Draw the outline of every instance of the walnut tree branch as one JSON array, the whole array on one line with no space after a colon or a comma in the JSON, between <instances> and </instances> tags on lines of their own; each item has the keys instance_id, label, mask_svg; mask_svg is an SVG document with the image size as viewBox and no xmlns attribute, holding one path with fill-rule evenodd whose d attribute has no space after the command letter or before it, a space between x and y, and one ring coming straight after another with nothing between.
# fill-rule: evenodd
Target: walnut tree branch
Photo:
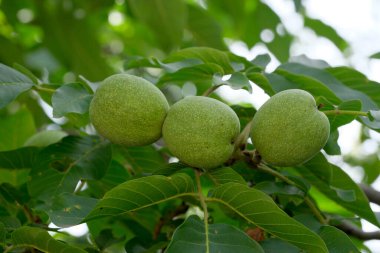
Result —
<instances>
[{"instance_id":1,"label":"walnut tree branch","mask_svg":"<svg viewBox=\"0 0 380 253\"><path fill-rule=\"evenodd\" d=\"M369 200L369 201L378 205L380 205L380 192L367 185L363 184L359 184L360 187L363 191Z\"/></svg>"},{"instance_id":2,"label":"walnut tree branch","mask_svg":"<svg viewBox=\"0 0 380 253\"><path fill-rule=\"evenodd\" d=\"M351 223L344 221L340 224L335 226L347 234L357 238L361 240L374 240L372 239L380 240L380 231L370 232L365 232L363 231L358 227Z\"/></svg>"}]
</instances>

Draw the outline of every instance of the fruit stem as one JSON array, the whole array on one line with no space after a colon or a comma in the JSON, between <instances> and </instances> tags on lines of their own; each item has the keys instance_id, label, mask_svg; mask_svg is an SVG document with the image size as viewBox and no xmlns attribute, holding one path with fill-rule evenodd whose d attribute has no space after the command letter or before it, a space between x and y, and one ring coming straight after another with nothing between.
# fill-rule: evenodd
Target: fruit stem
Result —
<instances>
[{"instance_id":1,"label":"fruit stem","mask_svg":"<svg viewBox=\"0 0 380 253\"><path fill-rule=\"evenodd\" d=\"M220 85L216 85L211 87L202 94L202 96L206 96L206 97L208 96L217 89L223 85L225 84L218 84Z\"/></svg>"},{"instance_id":2,"label":"fruit stem","mask_svg":"<svg viewBox=\"0 0 380 253\"><path fill-rule=\"evenodd\" d=\"M202 190L201 183L200 179L201 173L200 171L196 169L195 171L195 175L198 191L199 198L204 212L204 221L206 240L206 253L209 253L209 248L208 223L208 211L207 206L204 195L203 196Z\"/></svg>"},{"instance_id":3,"label":"fruit stem","mask_svg":"<svg viewBox=\"0 0 380 253\"><path fill-rule=\"evenodd\" d=\"M249 136L252 126L253 120L249 121L251 122L248 122L244 129L242 131L236 139L234 146L234 153L239 150L239 149L243 147L244 149L247 140ZM244 148L243 146L244 144Z\"/></svg>"},{"instance_id":4,"label":"fruit stem","mask_svg":"<svg viewBox=\"0 0 380 253\"><path fill-rule=\"evenodd\" d=\"M368 116L368 114L367 112L359 111L345 110L341 110L338 109L334 110L322 111L325 115L329 116L330 115L346 115L363 116Z\"/></svg>"},{"instance_id":5,"label":"fruit stem","mask_svg":"<svg viewBox=\"0 0 380 253\"><path fill-rule=\"evenodd\" d=\"M283 175L277 171L262 163L258 164L257 168L262 171L272 175L291 185L295 186L299 188L300 188L297 183L287 177ZM305 196L304 200L314 215L319 221L321 224L325 224L329 223L327 221L321 212L311 200L309 196Z\"/></svg>"},{"instance_id":6,"label":"fruit stem","mask_svg":"<svg viewBox=\"0 0 380 253\"><path fill-rule=\"evenodd\" d=\"M46 88L39 86L33 86L33 89L38 92L41 91L46 92L52 94L56 91L54 89Z\"/></svg>"}]
</instances>

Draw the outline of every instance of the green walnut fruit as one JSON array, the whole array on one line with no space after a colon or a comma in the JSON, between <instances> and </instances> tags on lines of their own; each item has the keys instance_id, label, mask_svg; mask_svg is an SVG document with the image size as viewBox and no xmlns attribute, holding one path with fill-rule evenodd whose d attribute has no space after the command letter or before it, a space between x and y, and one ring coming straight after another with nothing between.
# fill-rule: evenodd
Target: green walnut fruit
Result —
<instances>
[{"instance_id":1,"label":"green walnut fruit","mask_svg":"<svg viewBox=\"0 0 380 253\"><path fill-rule=\"evenodd\" d=\"M173 105L168 113L163 126L163 138L169 150L181 161L191 166L204 169L208 169L216 167L227 161L230 157L234 149L234 142L240 131L240 123L238 118L234 111L227 105L217 100L206 97L193 96L187 97Z\"/></svg>"},{"instance_id":2,"label":"green walnut fruit","mask_svg":"<svg viewBox=\"0 0 380 253\"><path fill-rule=\"evenodd\" d=\"M99 134L109 139L111 142L127 146L140 146L150 144L158 140L161 136L161 129L169 107L168 103L164 95L158 88L148 81L142 78L126 74L116 74L105 79L97 90L91 103L89 111L91 121Z\"/></svg>"},{"instance_id":3,"label":"green walnut fruit","mask_svg":"<svg viewBox=\"0 0 380 253\"><path fill-rule=\"evenodd\" d=\"M325 114L319 111L312 95L305 91L297 89L290 89L278 93L272 97L258 110L253 119L251 132L252 142L264 161L270 164L280 166L292 166L299 165L309 160L321 150L328 140L330 127L328 119Z\"/></svg>"}]
</instances>

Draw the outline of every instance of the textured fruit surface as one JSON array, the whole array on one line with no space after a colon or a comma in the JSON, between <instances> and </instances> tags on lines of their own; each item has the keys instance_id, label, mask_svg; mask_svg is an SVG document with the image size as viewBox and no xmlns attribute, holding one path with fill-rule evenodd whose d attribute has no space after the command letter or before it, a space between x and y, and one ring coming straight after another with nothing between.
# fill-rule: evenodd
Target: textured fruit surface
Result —
<instances>
[{"instance_id":1,"label":"textured fruit surface","mask_svg":"<svg viewBox=\"0 0 380 253\"><path fill-rule=\"evenodd\" d=\"M150 82L142 78L126 74L116 74L105 79L99 88L98 88L90 105L90 119L97 131L103 136L109 139L111 142L127 146L140 146L153 143L161 137L161 131L164 120L169 107L167 100L160 90Z\"/></svg>"},{"instance_id":2,"label":"textured fruit surface","mask_svg":"<svg viewBox=\"0 0 380 253\"><path fill-rule=\"evenodd\" d=\"M187 97L173 105L169 111L163 126L163 137L166 144L170 151L183 162L191 166L199 168L208 169L216 167L220 165L230 158L234 148L234 142L240 131L240 125L238 117L230 107L220 101L206 97L192 96L194 97Z\"/></svg>"},{"instance_id":3,"label":"textured fruit surface","mask_svg":"<svg viewBox=\"0 0 380 253\"><path fill-rule=\"evenodd\" d=\"M293 166L301 164L312 158L317 153L321 150L326 143L329 136L329 129L330 127L328 119L324 113L318 111L315 100L311 94L305 91L296 89L291 89L280 92L273 96L258 110L254 117L252 125L251 135L253 143L263 160L270 164L280 166Z\"/></svg>"}]
</instances>

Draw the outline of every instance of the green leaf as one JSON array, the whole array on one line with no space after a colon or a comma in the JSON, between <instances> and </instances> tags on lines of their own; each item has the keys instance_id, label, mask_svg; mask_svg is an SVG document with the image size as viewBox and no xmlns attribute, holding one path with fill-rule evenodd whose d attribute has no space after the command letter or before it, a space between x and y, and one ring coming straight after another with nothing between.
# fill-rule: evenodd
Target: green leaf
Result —
<instances>
[{"instance_id":1,"label":"green leaf","mask_svg":"<svg viewBox=\"0 0 380 253\"><path fill-rule=\"evenodd\" d=\"M272 83L269 79L270 75L268 76L267 76L262 73L258 72L253 69L248 69L246 73L247 77L254 83L264 90L267 94L271 96L275 94L276 92L273 88L271 83Z\"/></svg>"},{"instance_id":2,"label":"green leaf","mask_svg":"<svg viewBox=\"0 0 380 253\"><path fill-rule=\"evenodd\" d=\"M331 131L335 131L339 127L347 124L353 121L357 116L353 115L330 115L328 116L330 123L330 127ZM362 106L360 100L348 100L350 101L345 101L335 108L339 110L360 111Z\"/></svg>"},{"instance_id":3,"label":"green leaf","mask_svg":"<svg viewBox=\"0 0 380 253\"><path fill-rule=\"evenodd\" d=\"M288 63L280 66L276 72L284 76L289 80L301 87L303 86L315 96L323 96L331 102L335 104L340 104L341 101L356 100L360 100L362 104L362 110L366 111L379 109L380 101L380 86L373 82L366 81L361 78L359 72L352 71L348 68L333 68L324 70L305 66L300 64L292 63ZM380 122L375 121L371 121L367 118L360 117L362 122L371 128L376 129L380 129ZM324 86L323 90L320 88Z\"/></svg>"},{"instance_id":4,"label":"green leaf","mask_svg":"<svg viewBox=\"0 0 380 253\"><path fill-rule=\"evenodd\" d=\"M23 107L16 112L16 113L0 118L0 151L16 149L17 148L22 147L26 140L36 132L33 116L31 112L27 108Z\"/></svg>"},{"instance_id":5,"label":"green leaf","mask_svg":"<svg viewBox=\"0 0 380 253\"><path fill-rule=\"evenodd\" d=\"M367 220L377 226L379 226L379 223L370 207L367 197L365 195L358 185L340 168L328 162L326 158L320 153L302 166L296 168L299 173L311 184L315 186L319 191L332 200L346 209L356 214L362 218Z\"/></svg>"},{"instance_id":6,"label":"green leaf","mask_svg":"<svg viewBox=\"0 0 380 253\"><path fill-rule=\"evenodd\" d=\"M56 240L51 237L48 232L42 229L33 227L22 227L12 232L12 241L14 246L19 247L30 247L46 253L86 253L86 251L76 247L71 246L62 242Z\"/></svg>"},{"instance_id":7,"label":"green leaf","mask_svg":"<svg viewBox=\"0 0 380 253\"><path fill-rule=\"evenodd\" d=\"M369 112L370 118L371 116L373 120L380 121L380 110L374 111L376 110L370 110Z\"/></svg>"},{"instance_id":8,"label":"green leaf","mask_svg":"<svg viewBox=\"0 0 380 253\"><path fill-rule=\"evenodd\" d=\"M156 38L164 49L167 50L179 45L182 40L183 32L187 16L185 3L181 0L169 0L165 1L153 0L128 0L129 5L134 15L143 23L147 25L156 36Z\"/></svg>"},{"instance_id":9,"label":"green leaf","mask_svg":"<svg viewBox=\"0 0 380 253\"><path fill-rule=\"evenodd\" d=\"M370 58L375 59L380 59L380 52L376 53L375 53L370 56Z\"/></svg>"},{"instance_id":10,"label":"green leaf","mask_svg":"<svg viewBox=\"0 0 380 253\"><path fill-rule=\"evenodd\" d=\"M251 106L253 105L248 105L242 104L244 105L233 105L232 104L231 109L233 109L239 118L241 127L241 129L245 129L243 128L251 121L253 117L256 112L256 109Z\"/></svg>"},{"instance_id":11,"label":"green leaf","mask_svg":"<svg viewBox=\"0 0 380 253\"><path fill-rule=\"evenodd\" d=\"M184 223L177 228L169 245L165 253L175 253L179 252L184 253L202 252L213 253L228 253L232 252L237 253L264 253L264 252L260 245L243 232L232 226L227 224L209 224L207 232L203 222L196 216L190 216Z\"/></svg>"},{"instance_id":12,"label":"green leaf","mask_svg":"<svg viewBox=\"0 0 380 253\"><path fill-rule=\"evenodd\" d=\"M0 152L0 168L3 169L11 170L26 169L31 169L38 153L40 149L33 147L25 147L16 150L6 151Z\"/></svg>"},{"instance_id":13,"label":"green leaf","mask_svg":"<svg viewBox=\"0 0 380 253\"><path fill-rule=\"evenodd\" d=\"M227 167L223 167L225 168L219 168L207 171L206 176L208 176L212 181L215 185L218 185L231 182L239 183L245 185L247 184L245 180L243 179L241 175L231 168Z\"/></svg>"},{"instance_id":14,"label":"green leaf","mask_svg":"<svg viewBox=\"0 0 380 253\"><path fill-rule=\"evenodd\" d=\"M26 91L31 89L34 85L33 81L29 78L16 70L9 67L5 65L0 63L0 109L4 107L18 97L22 93Z\"/></svg>"},{"instance_id":15,"label":"green leaf","mask_svg":"<svg viewBox=\"0 0 380 253\"><path fill-rule=\"evenodd\" d=\"M86 217L85 221L108 216L113 216L123 214L134 211L160 203L165 201L183 196L190 196L194 194L194 186L191 178L185 174L174 174L173 176L169 177L158 175L150 176L131 180L119 185L108 192L105 195L99 202L89 215Z\"/></svg>"},{"instance_id":16,"label":"green leaf","mask_svg":"<svg viewBox=\"0 0 380 253\"><path fill-rule=\"evenodd\" d=\"M39 81L37 77L28 69L20 64L16 63L13 64L14 69L15 69L32 80L34 84L38 85L39 83Z\"/></svg>"},{"instance_id":17,"label":"green leaf","mask_svg":"<svg viewBox=\"0 0 380 253\"><path fill-rule=\"evenodd\" d=\"M317 253L328 252L326 246L321 238L313 232L303 225L290 217L281 209L276 204L269 196L262 192L237 183L226 183L210 191L208 201L218 202L228 207L243 218L261 228L267 232L272 234L283 240L287 241L310 253Z\"/></svg>"},{"instance_id":18,"label":"green leaf","mask_svg":"<svg viewBox=\"0 0 380 253\"><path fill-rule=\"evenodd\" d=\"M325 225L327 226L322 226L322 227L319 232L319 234L326 244L330 253L339 253L343 252L352 253L359 253L359 251L352 242L350 238L342 231L337 228L330 226Z\"/></svg>"},{"instance_id":19,"label":"green leaf","mask_svg":"<svg viewBox=\"0 0 380 253\"><path fill-rule=\"evenodd\" d=\"M170 62L174 62L179 61L190 58L193 59L199 59L204 63L208 63L218 65L223 68L224 72L221 74L229 74L235 72L231 65L229 57L226 52L211 48L205 47L193 47L189 48L186 48L173 53L164 61L165 63Z\"/></svg>"},{"instance_id":20,"label":"green leaf","mask_svg":"<svg viewBox=\"0 0 380 253\"><path fill-rule=\"evenodd\" d=\"M79 137L70 136L63 138L61 142L51 145L45 148L40 152L32 169L30 182L28 184L29 191L32 196L42 198L49 199L57 193L69 192L73 192L77 184L80 179L99 179L103 177L107 170L111 159L111 147L109 143L102 141L97 137Z\"/></svg>"},{"instance_id":21,"label":"green leaf","mask_svg":"<svg viewBox=\"0 0 380 253\"><path fill-rule=\"evenodd\" d=\"M204 9L194 5L189 4L187 5L188 15L187 28L192 34L198 46L206 46L222 50L226 50L227 48L223 40L222 28L218 22L212 18L212 16Z\"/></svg>"},{"instance_id":22,"label":"green leaf","mask_svg":"<svg viewBox=\"0 0 380 253\"><path fill-rule=\"evenodd\" d=\"M269 195L271 194L282 195L286 195L295 196L303 199L305 196L305 192L302 191L298 188L294 186L289 185L282 182L264 181L255 185L254 188L255 189L262 191Z\"/></svg>"},{"instance_id":23,"label":"green leaf","mask_svg":"<svg viewBox=\"0 0 380 253\"><path fill-rule=\"evenodd\" d=\"M65 132L60 130L46 130L37 133L32 136L25 142L24 146L39 147L45 147L58 142L63 138L69 135Z\"/></svg>"},{"instance_id":24,"label":"green leaf","mask_svg":"<svg viewBox=\"0 0 380 253\"><path fill-rule=\"evenodd\" d=\"M323 148L326 152L327 154L332 155L339 155L341 154L341 150L339 145L338 142L339 134L338 130L333 130L335 131L330 132L329 138L328 138L327 142Z\"/></svg>"},{"instance_id":25,"label":"green leaf","mask_svg":"<svg viewBox=\"0 0 380 253\"><path fill-rule=\"evenodd\" d=\"M256 56L252 61L251 59L251 63L258 66L262 67L264 70L269 63L270 63L271 59L270 55L268 54L263 54Z\"/></svg>"},{"instance_id":26,"label":"green leaf","mask_svg":"<svg viewBox=\"0 0 380 253\"><path fill-rule=\"evenodd\" d=\"M280 253L278 252L285 253L300 253L300 249L288 243L283 241L276 238L270 238L261 242L260 243L265 253Z\"/></svg>"},{"instance_id":27,"label":"green leaf","mask_svg":"<svg viewBox=\"0 0 380 253\"><path fill-rule=\"evenodd\" d=\"M0 245L5 242L6 232L5 226L1 221L0 223Z\"/></svg>"},{"instance_id":28,"label":"green leaf","mask_svg":"<svg viewBox=\"0 0 380 253\"><path fill-rule=\"evenodd\" d=\"M126 160L126 162L130 164L131 168L137 173L151 173L155 171L160 168L166 167L166 161L156 148L151 145L139 147L119 147L118 150Z\"/></svg>"},{"instance_id":29,"label":"green leaf","mask_svg":"<svg viewBox=\"0 0 380 253\"><path fill-rule=\"evenodd\" d=\"M304 19L304 26L308 27L315 31L316 34L318 35L326 38L333 42L338 48L342 51L347 48L348 44L346 40L341 37L335 30L335 29L321 21L322 20L315 19L305 16Z\"/></svg>"},{"instance_id":30,"label":"green leaf","mask_svg":"<svg viewBox=\"0 0 380 253\"><path fill-rule=\"evenodd\" d=\"M68 227L76 225L80 223L90 212L96 205L97 201L96 199L87 197L79 196L69 193L62 193L62 194L54 196L51 202L47 205L40 206L35 209L47 212L51 220L56 226L61 227Z\"/></svg>"},{"instance_id":31,"label":"green leaf","mask_svg":"<svg viewBox=\"0 0 380 253\"><path fill-rule=\"evenodd\" d=\"M222 84L227 85L234 89L245 89L251 93L252 93L252 89L251 84L250 84L248 79L244 74L239 72L234 72L229 79L225 81L223 79L222 81L222 76L219 74L214 75L213 80L214 85L220 85Z\"/></svg>"},{"instance_id":32,"label":"green leaf","mask_svg":"<svg viewBox=\"0 0 380 253\"><path fill-rule=\"evenodd\" d=\"M79 83L72 83L63 85L55 91L52 97L53 115L56 119L57 118L61 117L68 113L73 113L84 114L88 112L90 103L92 99L93 95L89 93L87 89L83 87L83 85Z\"/></svg>"},{"instance_id":33,"label":"green leaf","mask_svg":"<svg viewBox=\"0 0 380 253\"><path fill-rule=\"evenodd\" d=\"M212 86L212 80L215 73L222 74L223 72L222 67L216 64L212 63L205 63L207 64L202 64L189 67L182 68L177 71L173 73L167 73L162 76L158 82L158 86L161 87L165 84L169 83L173 83L178 85L182 85L187 82L191 82L196 85L198 94L202 94L205 91Z\"/></svg>"}]
</instances>

